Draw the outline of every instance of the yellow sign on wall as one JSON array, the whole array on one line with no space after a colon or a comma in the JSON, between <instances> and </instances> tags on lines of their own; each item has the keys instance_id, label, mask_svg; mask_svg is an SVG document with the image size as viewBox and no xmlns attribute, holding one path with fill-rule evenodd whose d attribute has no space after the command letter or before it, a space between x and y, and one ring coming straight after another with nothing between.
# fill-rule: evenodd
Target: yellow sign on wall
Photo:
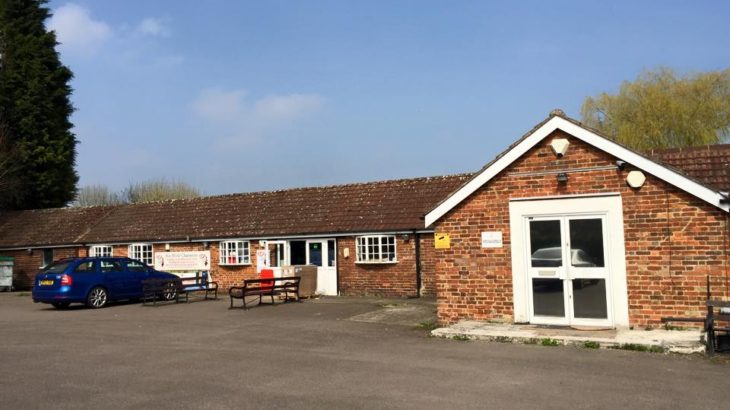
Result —
<instances>
[{"instance_id":1,"label":"yellow sign on wall","mask_svg":"<svg viewBox=\"0 0 730 410\"><path fill-rule=\"evenodd\" d=\"M435 248L438 249L445 249L450 248L450 239L449 234L443 233L435 233Z\"/></svg>"}]
</instances>

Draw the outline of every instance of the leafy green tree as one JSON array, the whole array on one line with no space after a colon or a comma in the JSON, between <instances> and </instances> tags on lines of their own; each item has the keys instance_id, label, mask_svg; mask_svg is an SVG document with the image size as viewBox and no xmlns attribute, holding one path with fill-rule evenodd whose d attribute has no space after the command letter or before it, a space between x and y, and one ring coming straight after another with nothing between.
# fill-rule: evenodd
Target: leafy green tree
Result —
<instances>
[{"instance_id":1,"label":"leafy green tree","mask_svg":"<svg viewBox=\"0 0 730 410\"><path fill-rule=\"evenodd\" d=\"M55 207L64 206L75 197L78 177L74 168L76 155L76 141L69 118L73 111L69 98L72 91L69 82L72 78L72 72L60 62L56 49L57 41L54 33L47 31L44 22L51 15L45 6L46 0L0 0L0 113L7 125L8 142L16 152L15 161L19 169L19 188L13 197L12 206L21 209Z\"/></svg>"},{"instance_id":2,"label":"leafy green tree","mask_svg":"<svg viewBox=\"0 0 730 410\"><path fill-rule=\"evenodd\" d=\"M624 82L616 95L602 93L595 97L589 97L584 101L581 111L583 122L621 143L641 151L657 149L713 144L721 142L730 135L730 69L678 76L671 69L662 68L652 71L645 71L633 82Z\"/></svg>"}]
</instances>

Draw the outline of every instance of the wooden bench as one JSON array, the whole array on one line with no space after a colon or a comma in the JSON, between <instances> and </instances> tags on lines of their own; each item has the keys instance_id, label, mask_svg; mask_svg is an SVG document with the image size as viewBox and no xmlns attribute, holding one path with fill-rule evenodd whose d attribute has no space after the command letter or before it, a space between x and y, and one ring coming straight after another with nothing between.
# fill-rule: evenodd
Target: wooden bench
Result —
<instances>
[{"instance_id":1,"label":"wooden bench","mask_svg":"<svg viewBox=\"0 0 730 410\"><path fill-rule=\"evenodd\" d=\"M182 282L180 279L172 278L167 278L163 279L159 278L149 278L142 281L142 286L143 296L142 298L143 304L151 303L156 305L158 300L168 301L177 300L177 296L180 292L182 288Z\"/></svg>"},{"instance_id":2,"label":"wooden bench","mask_svg":"<svg viewBox=\"0 0 730 410\"><path fill-rule=\"evenodd\" d=\"M142 281L143 291L143 304L150 302L156 304L157 300L170 301L174 300L178 304L184 295L186 303L189 301L188 294L196 292L205 292L205 300L208 300L212 293L212 299L217 299L218 287L218 282L207 280L207 275L202 275L198 273L195 277L183 278L150 278Z\"/></svg>"},{"instance_id":3,"label":"wooden bench","mask_svg":"<svg viewBox=\"0 0 730 410\"><path fill-rule=\"evenodd\" d=\"M207 274L201 275L199 272L195 277L183 278L180 279L180 286L176 299L177 303L184 294L186 303L188 302L188 296L190 293L201 292L205 292L205 300L209 300L209 295L212 294L212 299L217 300L218 287L218 283L214 281L209 281Z\"/></svg>"},{"instance_id":4,"label":"wooden bench","mask_svg":"<svg viewBox=\"0 0 730 410\"><path fill-rule=\"evenodd\" d=\"M242 286L233 286L229 289L230 305L232 309L234 305L234 299L242 299L242 308L248 309L246 297L258 296L258 304L262 303L263 297L267 296L271 298L271 304L274 305L274 296L284 296L284 303L290 301L290 295L295 296L295 300L299 302L299 288L301 277L295 276L290 277L252 279L245 280Z\"/></svg>"}]
</instances>

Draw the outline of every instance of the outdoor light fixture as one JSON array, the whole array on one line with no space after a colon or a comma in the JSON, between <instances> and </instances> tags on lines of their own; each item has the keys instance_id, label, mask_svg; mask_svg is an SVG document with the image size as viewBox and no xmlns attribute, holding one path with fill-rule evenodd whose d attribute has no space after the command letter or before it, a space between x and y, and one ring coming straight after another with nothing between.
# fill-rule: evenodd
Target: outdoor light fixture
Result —
<instances>
[{"instance_id":1,"label":"outdoor light fixture","mask_svg":"<svg viewBox=\"0 0 730 410\"><path fill-rule=\"evenodd\" d=\"M558 158L562 158L566 154L569 144L569 140L562 138L556 138L551 141L550 145L552 149Z\"/></svg>"},{"instance_id":2,"label":"outdoor light fixture","mask_svg":"<svg viewBox=\"0 0 730 410\"><path fill-rule=\"evenodd\" d=\"M567 183L568 179L568 177L567 173L563 172L557 174L557 179L558 183L563 184Z\"/></svg>"},{"instance_id":3,"label":"outdoor light fixture","mask_svg":"<svg viewBox=\"0 0 730 410\"><path fill-rule=\"evenodd\" d=\"M730 201L730 193L729 193L726 191L720 191L719 193L721 197L720 200L720 204L728 204Z\"/></svg>"},{"instance_id":4,"label":"outdoor light fixture","mask_svg":"<svg viewBox=\"0 0 730 410\"><path fill-rule=\"evenodd\" d=\"M625 161L621 160L616 160L615 164L619 170L623 170L627 164Z\"/></svg>"},{"instance_id":5,"label":"outdoor light fixture","mask_svg":"<svg viewBox=\"0 0 730 410\"><path fill-rule=\"evenodd\" d=\"M627 176L626 181L628 185L632 188L637 189L643 186L646 179L645 175L640 171L635 170L630 172Z\"/></svg>"},{"instance_id":6,"label":"outdoor light fixture","mask_svg":"<svg viewBox=\"0 0 730 410\"><path fill-rule=\"evenodd\" d=\"M27 254L30 255L32 255L33 251L32 248L28 248L27 250Z\"/></svg>"},{"instance_id":7,"label":"outdoor light fixture","mask_svg":"<svg viewBox=\"0 0 730 410\"><path fill-rule=\"evenodd\" d=\"M409 239L409 234L405 233L407 234L403 234L402 237L403 241L408 241Z\"/></svg>"},{"instance_id":8,"label":"outdoor light fixture","mask_svg":"<svg viewBox=\"0 0 730 410\"><path fill-rule=\"evenodd\" d=\"M204 249L206 249L210 246L209 245L208 241L204 241L203 244Z\"/></svg>"}]
</instances>

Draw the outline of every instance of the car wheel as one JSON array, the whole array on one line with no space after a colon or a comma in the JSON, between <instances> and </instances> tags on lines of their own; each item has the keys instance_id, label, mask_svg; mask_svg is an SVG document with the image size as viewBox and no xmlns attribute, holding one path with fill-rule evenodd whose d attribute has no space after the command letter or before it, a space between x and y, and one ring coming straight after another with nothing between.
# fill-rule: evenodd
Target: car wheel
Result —
<instances>
[{"instance_id":1,"label":"car wheel","mask_svg":"<svg viewBox=\"0 0 730 410\"><path fill-rule=\"evenodd\" d=\"M107 303L108 299L108 294L106 290L102 287L94 287L89 293L87 300L87 305L88 307L96 309L104 307Z\"/></svg>"},{"instance_id":2,"label":"car wheel","mask_svg":"<svg viewBox=\"0 0 730 410\"><path fill-rule=\"evenodd\" d=\"M52 305L53 306L58 309L65 309L69 307L70 303L68 302L53 302Z\"/></svg>"},{"instance_id":3,"label":"car wheel","mask_svg":"<svg viewBox=\"0 0 730 410\"><path fill-rule=\"evenodd\" d=\"M166 284L161 292L161 299L166 301L170 301L175 299L177 295L177 290L175 284L175 283L170 282Z\"/></svg>"}]
</instances>

